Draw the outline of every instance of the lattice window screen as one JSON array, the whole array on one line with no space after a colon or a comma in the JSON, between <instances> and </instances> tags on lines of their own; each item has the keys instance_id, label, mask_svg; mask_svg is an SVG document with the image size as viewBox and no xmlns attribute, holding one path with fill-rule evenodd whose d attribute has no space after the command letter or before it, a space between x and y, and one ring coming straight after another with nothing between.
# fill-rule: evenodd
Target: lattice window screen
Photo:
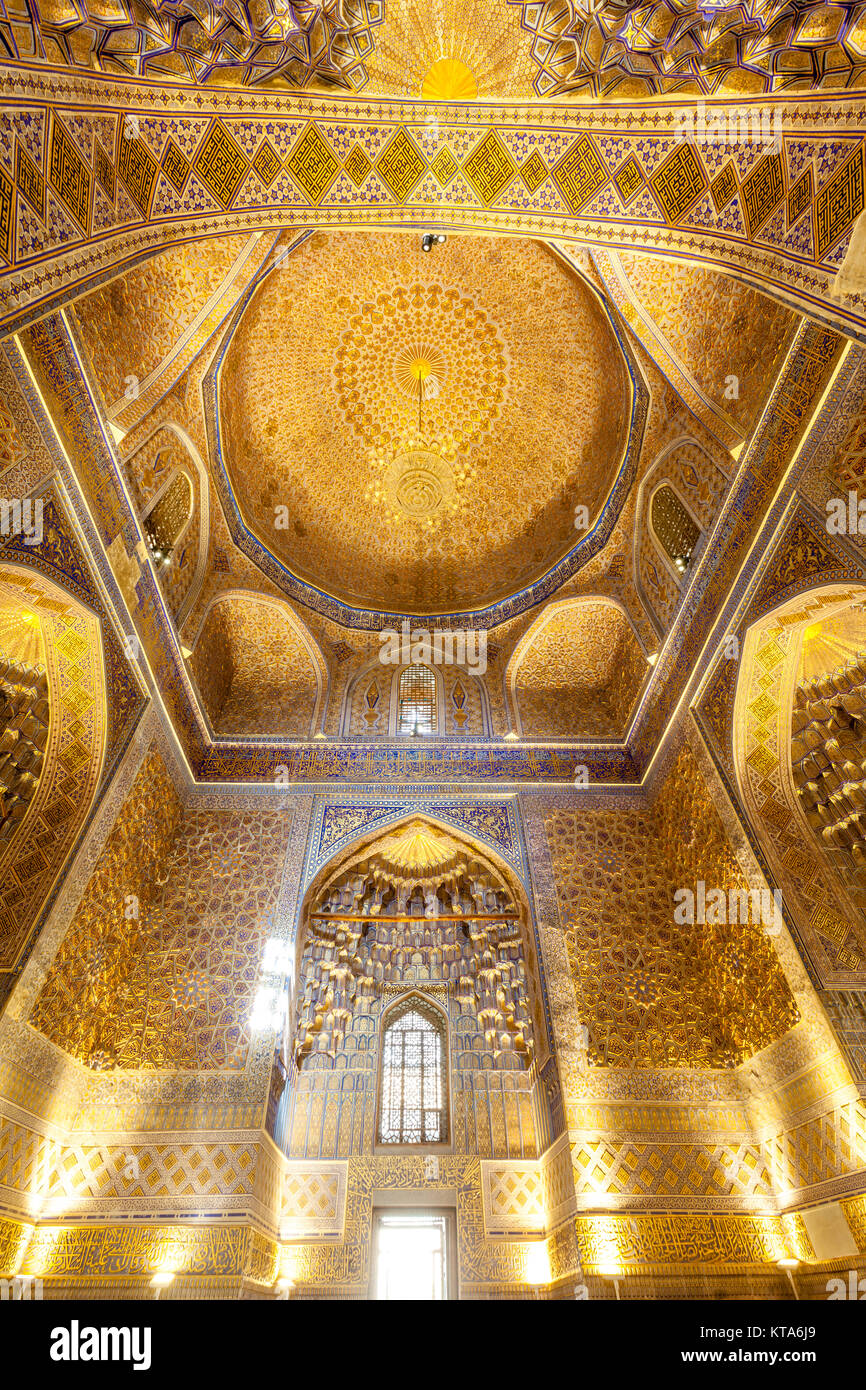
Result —
<instances>
[{"instance_id":1,"label":"lattice window screen","mask_svg":"<svg viewBox=\"0 0 866 1390\"><path fill-rule=\"evenodd\" d=\"M383 1143L413 1144L444 1142L447 1138L447 1123L444 1028L438 1021L413 1007L404 1012L386 1027L382 1042L382 1072L379 1140Z\"/></svg>"},{"instance_id":2,"label":"lattice window screen","mask_svg":"<svg viewBox=\"0 0 866 1390\"><path fill-rule=\"evenodd\" d=\"M433 673L427 666L414 665L407 668L400 676L398 696L398 715L397 732L403 734L426 734L435 733L437 729L436 679Z\"/></svg>"},{"instance_id":3,"label":"lattice window screen","mask_svg":"<svg viewBox=\"0 0 866 1390\"><path fill-rule=\"evenodd\" d=\"M151 553L170 554L186 524L192 508L192 488L186 475L179 472L156 503L144 521L144 528Z\"/></svg>"},{"instance_id":4,"label":"lattice window screen","mask_svg":"<svg viewBox=\"0 0 866 1390\"><path fill-rule=\"evenodd\" d=\"M671 486L662 485L653 496L651 510L651 521L656 537L676 568L682 573L687 567L701 534L700 530Z\"/></svg>"}]
</instances>

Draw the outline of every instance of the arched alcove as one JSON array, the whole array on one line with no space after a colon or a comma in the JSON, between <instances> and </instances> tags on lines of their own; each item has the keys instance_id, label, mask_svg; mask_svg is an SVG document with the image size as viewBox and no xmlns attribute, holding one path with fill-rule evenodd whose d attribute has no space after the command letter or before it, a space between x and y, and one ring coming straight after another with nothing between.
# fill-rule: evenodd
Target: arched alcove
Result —
<instances>
[{"instance_id":1,"label":"arched alcove","mask_svg":"<svg viewBox=\"0 0 866 1390\"><path fill-rule=\"evenodd\" d=\"M439 1014L446 1043L442 1075L448 1077L451 1109L447 1140L455 1149L473 1153L540 1152L549 1141L550 1119L542 1073L550 1055L536 938L529 899L518 879L489 848L427 816L413 815L354 843L318 872L305 895L296 944L295 986L289 1027L290 1075L284 1122L289 1155L312 1157L322 1151L326 1133L336 1135L339 1152L362 1153L379 1144L384 1030L395 1006L412 997ZM476 1103L483 1092L483 1123Z\"/></svg>"},{"instance_id":2,"label":"arched alcove","mask_svg":"<svg viewBox=\"0 0 866 1390\"><path fill-rule=\"evenodd\" d=\"M743 645L733 721L735 770L742 798L761 848L797 924L803 942L826 988L866 984L866 914L863 909L862 850L864 757L859 712L866 656L866 589L859 585L832 584L814 588L775 608L748 628Z\"/></svg>"},{"instance_id":3,"label":"arched alcove","mask_svg":"<svg viewBox=\"0 0 866 1390\"><path fill-rule=\"evenodd\" d=\"M319 648L289 605L238 590L218 595L208 607L201 622L190 659L190 669L215 733L222 737L258 735L309 738L315 732L327 687L327 670Z\"/></svg>"},{"instance_id":4,"label":"arched alcove","mask_svg":"<svg viewBox=\"0 0 866 1390\"><path fill-rule=\"evenodd\" d=\"M99 618L56 585L24 567L0 563L0 966L11 971L92 806L103 764L107 733L106 683Z\"/></svg>"},{"instance_id":5,"label":"arched alcove","mask_svg":"<svg viewBox=\"0 0 866 1390\"><path fill-rule=\"evenodd\" d=\"M529 737L622 737L649 668L644 653L625 610L617 603L604 597L583 597L549 604L515 648L506 672L506 683L515 714L517 732Z\"/></svg>"}]
</instances>

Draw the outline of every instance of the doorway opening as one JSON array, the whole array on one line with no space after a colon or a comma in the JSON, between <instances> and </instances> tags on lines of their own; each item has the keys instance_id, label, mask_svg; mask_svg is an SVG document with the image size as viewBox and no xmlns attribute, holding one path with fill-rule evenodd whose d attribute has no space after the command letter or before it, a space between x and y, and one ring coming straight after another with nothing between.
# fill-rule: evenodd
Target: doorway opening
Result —
<instances>
[{"instance_id":1,"label":"doorway opening","mask_svg":"<svg viewBox=\"0 0 866 1390\"><path fill-rule=\"evenodd\" d=\"M376 1212L374 1219L375 1253L373 1295L376 1300L437 1301L454 1298L452 1271L454 1216L449 1212L389 1210Z\"/></svg>"}]
</instances>

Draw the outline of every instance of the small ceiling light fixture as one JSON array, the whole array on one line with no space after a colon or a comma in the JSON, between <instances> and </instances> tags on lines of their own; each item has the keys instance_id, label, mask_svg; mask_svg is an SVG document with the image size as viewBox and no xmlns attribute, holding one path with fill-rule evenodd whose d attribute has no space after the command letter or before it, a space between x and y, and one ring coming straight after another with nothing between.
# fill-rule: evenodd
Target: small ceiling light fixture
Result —
<instances>
[{"instance_id":1,"label":"small ceiling light fixture","mask_svg":"<svg viewBox=\"0 0 866 1390\"><path fill-rule=\"evenodd\" d=\"M434 233L428 232L423 234L421 246L423 251L427 253L431 252L435 245L444 244L447 239L446 235L442 233Z\"/></svg>"},{"instance_id":2,"label":"small ceiling light fixture","mask_svg":"<svg viewBox=\"0 0 866 1390\"><path fill-rule=\"evenodd\" d=\"M518 739L518 735L516 731L510 729L504 736L505 740L514 741Z\"/></svg>"}]
</instances>

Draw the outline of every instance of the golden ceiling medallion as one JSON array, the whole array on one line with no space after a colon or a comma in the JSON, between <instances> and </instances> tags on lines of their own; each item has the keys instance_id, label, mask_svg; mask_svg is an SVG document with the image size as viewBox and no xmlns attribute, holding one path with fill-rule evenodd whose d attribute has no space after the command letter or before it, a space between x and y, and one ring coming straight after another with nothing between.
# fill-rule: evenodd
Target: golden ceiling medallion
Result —
<instances>
[{"instance_id":1,"label":"golden ceiling medallion","mask_svg":"<svg viewBox=\"0 0 866 1390\"><path fill-rule=\"evenodd\" d=\"M455 506L457 498L452 471L448 464L439 454L426 449L417 448L408 450L395 458L388 469L384 481L385 496L395 510L414 520L427 520L445 508Z\"/></svg>"},{"instance_id":2,"label":"golden ceiling medallion","mask_svg":"<svg viewBox=\"0 0 866 1390\"><path fill-rule=\"evenodd\" d=\"M482 436L502 413L508 390L508 355L498 330L485 311L469 297L435 283L418 283L379 293L351 315L336 350L333 376L338 406L347 424L383 461L410 445L406 432L419 426L419 400L428 413L426 427L453 437L459 449Z\"/></svg>"},{"instance_id":3,"label":"golden ceiling medallion","mask_svg":"<svg viewBox=\"0 0 866 1390\"><path fill-rule=\"evenodd\" d=\"M398 352L393 364L394 382L402 393L417 402L419 398L419 388L424 400L430 400L442 394L447 371L445 359L441 351L427 343L418 342L408 344Z\"/></svg>"}]
</instances>

